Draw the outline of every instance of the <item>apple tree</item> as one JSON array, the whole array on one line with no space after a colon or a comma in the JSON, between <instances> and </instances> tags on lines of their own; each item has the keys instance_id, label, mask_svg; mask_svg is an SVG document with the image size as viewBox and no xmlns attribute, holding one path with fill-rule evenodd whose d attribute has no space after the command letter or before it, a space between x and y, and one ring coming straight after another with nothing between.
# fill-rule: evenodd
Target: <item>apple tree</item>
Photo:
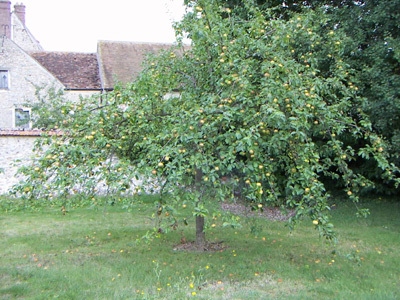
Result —
<instances>
[{"instance_id":1,"label":"apple tree","mask_svg":"<svg viewBox=\"0 0 400 300\"><path fill-rule=\"evenodd\" d=\"M289 221L291 225L302 216L309 216L320 233L330 239L334 238L329 216L328 194L323 179L328 178L340 182L347 196L356 204L360 190L374 184L352 169L355 159L375 160L386 178L394 181L397 169L387 161L384 141L373 133L368 119L361 109L363 102L353 81L353 71L341 60L343 35L333 30L324 35L318 34L329 22L324 14L313 11L293 16L287 20L273 18L269 10L262 11L249 0L242 0L241 10L245 9L247 16L246 21L232 13L232 9L217 5L217 1L196 0L187 2L187 12L182 21L176 24L177 47L148 58L144 70L134 82L125 86L117 86L113 92L76 103L65 103L59 108L65 117L59 125L63 136L49 136L40 140L37 145L39 155L31 166L21 171L29 177L18 187L18 193L28 201L61 201L67 206L71 193L85 194L85 199L98 192L117 194L144 191L154 186L163 197L159 210L166 209L174 222L174 207L183 203L191 205L196 221L196 241L199 246L206 244L204 229L207 212L203 199L228 200L238 195L254 206L279 205L295 210L295 215ZM329 70L322 71L321 50L330 61ZM347 144L344 137L350 136L360 141L358 149ZM181 43L183 36L191 39L191 48L184 47ZM134 178L141 179L136 188L131 185ZM106 190L98 187L103 182Z\"/></svg>"}]
</instances>

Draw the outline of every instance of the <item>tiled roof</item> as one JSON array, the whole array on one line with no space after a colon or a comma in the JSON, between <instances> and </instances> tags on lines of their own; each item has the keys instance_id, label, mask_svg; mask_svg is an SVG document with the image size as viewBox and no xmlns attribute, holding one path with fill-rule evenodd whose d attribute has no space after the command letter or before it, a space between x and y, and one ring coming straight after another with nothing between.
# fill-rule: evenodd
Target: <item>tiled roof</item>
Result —
<instances>
[{"instance_id":1,"label":"tiled roof","mask_svg":"<svg viewBox=\"0 0 400 300\"><path fill-rule=\"evenodd\" d=\"M141 70L143 69L142 64L147 54L155 54L164 48L166 50L171 48L174 44L147 43L127 42L105 41L100 41L98 44L98 50L97 50L99 59L100 71L103 88L108 89L112 89L115 83L115 79L123 83L127 83L135 79Z\"/></svg>"},{"instance_id":2,"label":"tiled roof","mask_svg":"<svg viewBox=\"0 0 400 300\"><path fill-rule=\"evenodd\" d=\"M93 53L54 52L34 52L29 54L39 62L44 67L65 85L67 89L90 90L97 90L101 89L101 85L98 66L97 55Z\"/></svg>"}]
</instances>

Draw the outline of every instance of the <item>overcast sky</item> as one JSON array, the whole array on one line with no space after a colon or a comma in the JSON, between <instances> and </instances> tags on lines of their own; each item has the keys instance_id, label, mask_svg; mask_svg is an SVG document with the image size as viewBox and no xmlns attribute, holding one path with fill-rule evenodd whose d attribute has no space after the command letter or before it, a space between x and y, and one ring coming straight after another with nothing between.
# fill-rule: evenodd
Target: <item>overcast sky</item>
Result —
<instances>
[{"instance_id":1,"label":"overcast sky","mask_svg":"<svg viewBox=\"0 0 400 300\"><path fill-rule=\"evenodd\" d=\"M172 21L179 21L184 12L183 0L61 0L12 0L12 10L15 3L22 2L26 7L26 25L45 50L54 51L96 52L97 40L135 41L140 42L159 42L163 43L175 41L172 27Z\"/></svg>"}]
</instances>

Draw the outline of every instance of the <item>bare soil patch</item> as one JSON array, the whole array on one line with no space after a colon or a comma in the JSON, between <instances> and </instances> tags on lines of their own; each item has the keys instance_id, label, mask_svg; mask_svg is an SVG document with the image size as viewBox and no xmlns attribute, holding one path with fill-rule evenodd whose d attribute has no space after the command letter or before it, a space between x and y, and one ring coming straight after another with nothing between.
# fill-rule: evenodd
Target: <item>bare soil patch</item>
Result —
<instances>
[{"instance_id":1,"label":"bare soil patch","mask_svg":"<svg viewBox=\"0 0 400 300\"><path fill-rule=\"evenodd\" d=\"M270 220L279 221L286 221L295 214L294 210L283 209L276 207L263 207L262 209L254 210L253 211L252 207L241 202L231 203L225 202L221 204L221 208L226 211L230 212L237 215L249 217L262 217L266 218Z\"/></svg>"},{"instance_id":2,"label":"bare soil patch","mask_svg":"<svg viewBox=\"0 0 400 300\"><path fill-rule=\"evenodd\" d=\"M176 251L185 251L206 252L214 252L223 251L226 247L223 243L223 241L210 243L212 242L208 242L205 244L200 246L198 245L193 241L187 241L185 242L184 242L174 246L173 250Z\"/></svg>"}]
</instances>

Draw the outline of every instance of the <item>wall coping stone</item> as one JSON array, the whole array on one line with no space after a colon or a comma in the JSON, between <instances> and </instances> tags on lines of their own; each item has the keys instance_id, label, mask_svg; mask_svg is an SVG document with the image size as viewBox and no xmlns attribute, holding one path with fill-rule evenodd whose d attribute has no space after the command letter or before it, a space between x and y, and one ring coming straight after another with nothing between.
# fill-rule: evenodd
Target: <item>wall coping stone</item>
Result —
<instances>
[{"instance_id":1,"label":"wall coping stone","mask_svg":"<svg viewBox=\"0 0 400 300\"><path fill-rule=\"evenodd\" d=\"M14 129L6 130L0 129L0 136L41 136L45 134L48 135L56 135L60 136L64 134L63 133L62 131L53 131L55 130L50 131L38 130L40 129L26 130Z\"/></svg>"}]
</instances>

